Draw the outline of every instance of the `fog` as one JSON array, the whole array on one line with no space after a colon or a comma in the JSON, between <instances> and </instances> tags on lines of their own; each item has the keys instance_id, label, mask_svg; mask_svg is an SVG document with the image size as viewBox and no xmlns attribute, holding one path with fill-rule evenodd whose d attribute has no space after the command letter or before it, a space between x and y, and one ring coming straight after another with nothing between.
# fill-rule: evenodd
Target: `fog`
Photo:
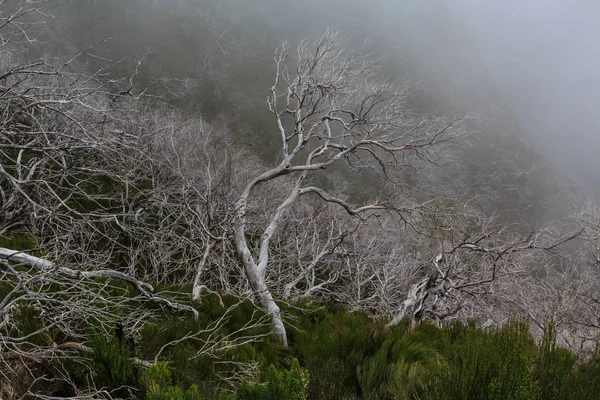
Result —
<instances>
[{"instance_id":1,"label":"fog","mask_svg":"<svg viewBox=\"0 0 600 400\"><path fill-rule=\"evenodd\" d=\"M371 38L374 50L390 53L390 73L417 85L433 110L440 108L467 113L477 113L496 120L495 130L511 129L518 131L519 137L562 174L582 186L587 195L600 194L600 166L595 153L600 147L600 138L597 133L600 122L600 72L598 68L600 27L596 22L600 9L600 4L592 0L348 0L308 0L293 2L278 0L218 0L164 0L152 2L167 11L181 6L190 11L188 15L208 16L223 25L223 35L261 36L263 56L279 42L288 39L293 43L303 38L316 38L327 26L339 25L355 44ZM152 27L152 39L132 41L135 34L116 34L110 29L94 22L94 37L87 38L85 43L111 36L129 48L156 49L174 39L168 23ZM176 48L170 47L168 73L186 79L190 69L183 70L191 53L182 50L185 46L202 47L188 37ZM148 7L139 2L123 3L111 1L92 2L98 10L106 7L105 18L111 15L110 7L126 8L125 13L132 16L130 25L146 24L135 7ZM236 39L248 53L242 57L249 58L255 48L247 48L243 41ZM82 19L74 14L65 17L74 21ZM76 2L63 1L74 10ZM228 24L239 29L227 29Z\"/></svg>"},{"instance_id":2,"label":"fog","mask_svg":"<svg viewBox=\"0 0 600 400\"><path fill-rule=\"evenodd\" d=\"M408 0L394 1L388 0L344 2L332 0L326 2L303 1L291 6L286 2L271 1L263 13L271 24L279 28L288 27L296 34L310 35L327 24L340 24L349 34L359 38L369 36L384 43L388 51L393 52L414 79L429 91L429 95L452 106L463 105L467 110L493 108L500 105L513 113L524 141L572 180L583 185L587 194L599 194L600 167L596 154L600 147L600 70L598 66L600 59L600 26L596 23L600 10L600 2L589 0L433 0L422 1Z\"/></svg>"},{"instance_id":3,"label":"fog","mask_svg":"<svg viewBox=\"0 0 600 400\"><path fill-rule=\"evenodd\" d=\"M430 7L441 9L442 3L447 17L445 27L439 27L431 15L424 15L424 20L416 24L424 30L435 28L443 31L438 37L444 55L450 55L450 70L444 72L452 77L451 82L460 82L454 90L464 96L471 96L476 93L490 92L515 114L524 139L551 163L577 182L584 183L589 193L598 191L600 172L596 154L600 146L598 131L600 124L600 71L598 67L600 52L598 44L600 29L596 19L600 12L600 3L593 1L550 0L491 0L487 1L469 0L445 0L435 5L430 2ZM388 12L394 10L389 24L405 13L406 4L387 5ZM435 49L429 56L429 60L436 60L436 54Z\"/></svg>"},{"instance_id":4,"label":"fog","mask_svg":"<svg viewBox=\"0 0 600 400\"><path fill-rule=\"evenodd\" d=\"M600 55L598 44L600 30L596 20L600 10L600 3L593 1L554 0L550 1L528 0L488 1L462 0L454 3L454 11L476 40L474 51L480 55L494 80L496 89L518 116L521 127L531 143L550 161L563 169L573 178L584 182L595 193L598 189L599 167L596 154L600 146L599 126L600 122L600 73L598 66Z\"/></svg>"}]
</instances>

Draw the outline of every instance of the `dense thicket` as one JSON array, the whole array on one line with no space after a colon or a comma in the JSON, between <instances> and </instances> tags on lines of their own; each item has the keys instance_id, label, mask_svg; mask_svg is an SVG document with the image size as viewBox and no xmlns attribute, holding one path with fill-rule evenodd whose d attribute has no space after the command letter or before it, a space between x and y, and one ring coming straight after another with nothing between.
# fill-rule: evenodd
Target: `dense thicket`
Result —
<instances>
[{"instance_id":1,"label":"dense thicket","mask_svg":"<svg viewBox=\"0 0 600 400\"><path fill-rule=\"evenodd\" d=\"M106 395L155 399L269 399L566 399L591 399L600 392L598 382L600 367L597 350L587 360L579 360L575 354L557 345L556 332L551 324L547 327L540 343L533 339L527 321L511 319L503 327L483 329L472 323L455 322L442 329L426 322L411 330L405 323L389 329L384 322L360 313L351 313L339 304L317 307L299 303L284 307L294 328L290 329L290 348L282 347L267 337L219 354L206 353L203 347L212 332L206 330L232 306L227 322L219 328L219 334L227 335L245 328L254 312L252 302L237 303L237 298L226 297L222 306L215 296L196 304L201 316L199 320L183 320L166 314L142 330L133 347L113 332L107 336L92 325L88 334L89 362L82 364L74 360L58 360L37 367L35 372L49 379L68 374L71 384L85 389L91 375ZM31 386L31 391L38 387L55 396L75 396L78 392L58 381L53 386L43 381ZM33 332L40 319L35 313L23 312L18 318L20 330ZM145 368L131 360L152 357L161 347L168 362L159 362ZM268 326L255 326L246 333L255 337L269 334ZM36 335L31 340L40 342L54 340L47 335ZM189 332L205 331L191 340L185 340ZM18 390L18 382L14 382L8 389ZM240 364L246 367L233 373Z\"/></svg>"}]
</instances>

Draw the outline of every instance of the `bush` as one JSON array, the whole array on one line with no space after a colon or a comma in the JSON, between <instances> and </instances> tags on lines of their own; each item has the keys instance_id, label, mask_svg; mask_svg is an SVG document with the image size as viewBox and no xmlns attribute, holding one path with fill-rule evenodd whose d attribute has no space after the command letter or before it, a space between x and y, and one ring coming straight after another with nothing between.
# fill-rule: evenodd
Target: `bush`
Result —
<instances>
[{"instance_id":1,"label":"bush","mask_svg":"<svg viewBox=\"0 0 600 400\"><path fill-rule=\"evenodd\" d=\"M125 386L132 386L134 387L138 385L138 378L136 369L131 359L132 356L130 348L124 344L119 342L116 338L107 338L103 333L90 335L89 345L93 350L91 362L91 369L95 376L94 380L97 386L112 389L116 389Z\"/></svg>"},{"instance_id":2,"label":"bush","mask_svg":"<svg viewBox=\"0 0 600 400\"><path fill-rule=\"evenodd\" d=\"M542 340L538 345L530 333L528 321L514 319L502 328L485 330L472 323L456 322L441 329L425 321L410 331L404 323L390 329L384 322L359 313L349 313L345 307L336 304L318 308L302 303L302 309L313 308L311 312L301 312L291 307L285 311L296 318L289 330L289 348L283 348L268 337L257 343L249 343L218 355L198 355L203 341L180 340L185 334L203 329L225 312L214 298L207 297L197 306L200 312L199 319L182 319L168 313L146 325L136 346L136 358L151 360L164 345L171 342L160 354L169 364L158 363L143 373L133 364L131 348L91 325L87 343L92 350L86 363L57 359L52 364L35 367L50 377L66 372L74 386L85 388L91 382L110 391L114 397L129 397L128 386L142 398L154 400L264 400L337 399L348 400L429 399L434 400L457 399L511 400L596 399L600 391L600 346L589 360L582 362L570 351L557 345L555 328L549 325ZM15 329L20 336L38 331L42 318L33 306L23 306L15 311ZM223 389L232 382L221 379L234 376L246 361L259 366L262 373L261 383L242 382L234 396ZM226 335L238 329L251 319L254 306L248 302L234 311L218 333ZM28 337L31 344L45 345L67 340L50 331ZM76 396L73 388L63 385L51 390L64 396ZM251 334L268 333L268 327L260 327ZM226 307L236 299L224 297Z\"/></svg>"},{"instance_id":3,"label":"bush","mask_svg":"<svg viewBox=\"0 0 600 400\"><path fill-rule=\"evenodd\" d=\"M381 321L375 321L363 314L357 313L349 313L345 307L338 305L330 305L313 312L301 315L295 325L304 327L302 331L289 329L289 340L295 351L296 356L311 373L312 377L309 387L310 398L342 398L356 396L361 392L357 374L358 367L362 365L366 358L375 354L382 345L385 339L390 338L392 333Z\"/></svg>"},{"instance_id":4,"label":"bush","mask_svg":"<svg viewBox=\"0 0 600 400\"><path fill-rule=\"evenodd\" d=\"M420 398L437 399L537 399L537 392L532 369L536 348L527 323L523 321L513 320L503 328L491 330L485 330L472 324L455 323L449 327L442 329L437 347L447 361L449 367L443 370L438 369L432 377L423 387Z\"/></svg>"},{"instance_id":5,"label":"bush","mask_svg":"<svg viewBox=\"0 0 600 400\"><path fill-rule=\"evenodd\" d=\"M415 340L415 335L404 335L406 336L386 340L376 354L366 359L357 369L358 380L364 399L405 399L412 398L411 394L418 392L420 382L429 380L430 371L440 370L445 367L444 359L435 349Z\"/></svg>"},{"instance_id":6,"label":"bush","mask_svg":"<svg viewBox=\"0 0 600 400\"><path fill-rule=\"evenodd\" d=\"M164 362L160 362L150 367L142 376L142 381L146 389L146 400L202 400L197 386L195 385L190 386L185 392L180 386L172 386L172 380L171 373Z\"/></svg>"},{"instance_id":7,"label":"bush","mask_svg":"<svg viewBox=\"0 0 600 400\"><path fill-rule=\"evenodd\" d=\"M294 359L290 370L285 370L279 371L271 364L264 379L264 384L259 383L251 384L244 380L238 391L237 398L240 400L304 400L308 399L308 392L309 374L307 370L301 368L297 359ZM226 392L222 395L222 399L228 399Z\"/></svg>"}]
</instances>

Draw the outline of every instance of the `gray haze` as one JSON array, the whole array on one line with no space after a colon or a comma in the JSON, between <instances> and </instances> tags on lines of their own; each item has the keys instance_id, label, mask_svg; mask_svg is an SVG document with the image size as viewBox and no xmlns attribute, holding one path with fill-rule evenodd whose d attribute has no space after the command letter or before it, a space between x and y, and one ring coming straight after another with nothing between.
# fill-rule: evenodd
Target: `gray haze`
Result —
<instances>
[{"instance_id":1,"label":"gray haze","mask_svg":"<svg viewBox=\"0 0 600 400\"><path fill-rule=\"evenodd\" d=\"M374 41L376 50L391 53L390 72L418 83L427 100L426 108L450 108L454 111L476 113L495 118L494 131L517 130L521 139L569 178L584 186L587 194L600 195L600 166L595 155L600 148L600 71L597 66L600 59L600 2L592 0L299 0L294 2L273 0L154 0L168 9L181 5L192 15L212 14L216 21L229 21L240 27L239 36L264 35L263 54L270 54L274 45L286 39L315 38L329 25L339 25L353 41L362 42L368 36ZM131 25L152 25L153 37L148 43L133 43L134 34L117 35L115 40L130 43L133 48L155 48L177 38L165 14L163 28L152 22L131 18ZM164 57L174 61L166 74L187 77L183 61L188 52L181 46ZM122 3L114 0L93 3L110 18L112 7L143 7L141 2ZM90 42L114 35L111 29L93 23L95 36L84 40ZM201 34L188 38L191 48L203 48ZM75 13L77 1L65 0L61 4L70 4L67 14ZM133 16L139 15L141 10L125 10ZM84 23L82 29L88 34L89 23ZM71 21L80 21L80 16L71 16ZM257 49L246 49L250 54Z\"/></svg>"},{"instance_id":2,"label":"gray haze","mask_svg":"<svg viewBox=\"0 0 600 400\"><path fill-rule=\"evenodd\" d=\"M598 193L600 170L597 153L600 148L600 70L598 66L600 59L600 3L592 0L443 0L437 4L428 1L430 7L447 14L446 26L439 28L445 33L438 36L440 63L445 64L444 55L451 70L446 72L453 76L452 81L463 83L463 96L470 91L493 91L517 116L520 128L526 140L550 162L559 167L572 178L585 184L590 192ZM413 6L415 2L393 5L386 6L396 18L406 13L406 4ZM423 28L436 27L440 17L429 14L421 24ZM435 48L429 55L432 60L436 55ZM446 8L440 11L442 3Z\"/></svg>"},{"instance_id":3,"label":"gray haze","mask_svg":"<svg viewBox=\"0 0 600 400\"><path fill-rule=\"evenodd\" d=\"M387 50L394 53L415 79L423 83L432 97L453 105L459 104L469 111L500 106L512 112L524 140L550 163L576 182L584 185L588 194L600 194L600 165L596 155L600 147L600 23L600 2L593 0L442 0L302 1L291 7L288 2L269 0L263 15L277 28L286 28L297 34L316 32L327 24L337 24L356 37L370 36L384 42Z\"/></svg>"},{"instance_id":4,"label":"gray haze","mask_svg":"<svg viewBox=\"0 0 600 400\"><path fill-rule=\"evenodd\" d=\"M533 0L520 1L516 0L490 1L462 0L456 3L456 11L477 41L476 48L495 80L496 88L506 99L518 116L523 130L550 161L564 168L570 174L586 182L595 193L600 187L600 171L597 154L600 149L600 50L600 26L597 21L600 16L600 3L593 1L553 0L549 1Z\"/></svg>"}]
</instances>

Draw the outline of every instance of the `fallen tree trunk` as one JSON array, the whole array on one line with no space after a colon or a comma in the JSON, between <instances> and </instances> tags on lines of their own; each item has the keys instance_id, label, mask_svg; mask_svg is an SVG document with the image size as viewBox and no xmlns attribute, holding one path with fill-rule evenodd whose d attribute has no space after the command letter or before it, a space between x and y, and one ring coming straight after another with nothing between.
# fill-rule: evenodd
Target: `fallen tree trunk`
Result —
<instances>
[{"instance_id":1,"label":"fallen tree trunk","mask_svg":"<svg viewBox=\"0 0 600 400\"><path fill-rule=\"evenodd\" d=\"M171 301L153 294L154 290L153 286L127 274L113 270L92 270L90 271L78 270L63 266L58 265L51 261L38 257L30 255L22 251L17 251L5 248L0 248L0 259L24 265L41 271L48 272L54 271L58 274L61 274L74 279L79 279L86 278L90 279L97 278L103 278L116 279L128 282L143 297L150 301L167 307L173 310L191 312L197 320L199 315L197 310L191 306Z\"/></svg>"}]
</instances>

